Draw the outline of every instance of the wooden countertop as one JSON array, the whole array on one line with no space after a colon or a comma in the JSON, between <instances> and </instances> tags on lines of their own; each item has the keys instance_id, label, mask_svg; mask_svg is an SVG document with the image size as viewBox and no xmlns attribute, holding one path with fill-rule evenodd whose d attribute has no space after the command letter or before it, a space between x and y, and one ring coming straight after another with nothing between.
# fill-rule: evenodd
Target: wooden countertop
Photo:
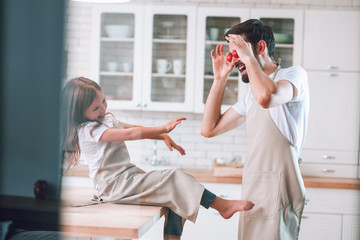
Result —
<instances>
[{"instance_id":1,"label":"wooden countertop","mask_svg":"<svg viewBox=\"0 0 360 240\"><path fill-rule=\"evenodd\" d=\"M323 188L351 189L360 189L360 179L336 178L309 177L303 177L304 181L306 187ZM242 176L214 176L212 169L190 168L184 168L183 170L193 176L200 182L221 183L235 183L242 184ZM78 166L71 169L64 175L73 176L88 176L88 170L87 166Z\"/></svg>"},{"instance_id":2,"label":"wooden countertop","mask_svg":"<svg viewBox=\"0 0 360 240\"><path fill-rule=\"evenodd\" d=\"M71 204L79 204L89 202L92 196L93 190L91 187L76 187L62 186L62 201L60 225L63 235L76 236L107 237L111 238L138 239L156 223L162 216L166 212L166 208L162 207L138 205L104 203L100 204L78 207L72 207Z\"/></svg>"}]
</instances>

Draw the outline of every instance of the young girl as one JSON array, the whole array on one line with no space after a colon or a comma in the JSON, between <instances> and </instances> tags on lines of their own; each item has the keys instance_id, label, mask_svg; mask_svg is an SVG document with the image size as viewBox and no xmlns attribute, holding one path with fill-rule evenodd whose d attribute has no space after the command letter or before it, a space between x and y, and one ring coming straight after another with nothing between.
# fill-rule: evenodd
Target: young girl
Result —
<instances>
[{"instance_id":1,"label":"young girl","mask_svg":"<svg viewBox=\"0 0 360 240\"><path fill-rule=\"evenodd\" d=\"M174 148L182 155L186 154L184 149L173 141L167 134L186 118L176 118L162 126L154 127L144 127L127 124L119 121L111 114L106 112L107 104L104 94L97 83L86 78L80 77L71 80L65 85L63 93L63 116L62 127L63 135L62 139L64 160L68 162L69 166L77 164L81 153L85 158L88 164L91 178L98 193L97 200L105 202L141 204L163 206L170 209L165 217L165 226L164 239L180 239L184 222L188 220L195 222L200 204L206 208L212 207L218 211L224 219L230 218L236 211L249 210L254 206L253 202L242 200L227 200L216 196L207 190L192 177L180 170L173 169L145 172L132 164L124 141L143 139L152 139L163 140L171 152Z\"/></svg>"}]
</instances>

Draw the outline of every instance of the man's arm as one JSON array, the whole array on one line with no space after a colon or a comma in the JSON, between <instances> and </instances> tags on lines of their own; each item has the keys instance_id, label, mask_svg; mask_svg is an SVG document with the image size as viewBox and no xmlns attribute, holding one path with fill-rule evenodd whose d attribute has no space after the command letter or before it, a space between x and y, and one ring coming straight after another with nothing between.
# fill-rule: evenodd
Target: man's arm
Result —
<instances>
[{"instance_id":1,"label":"man's arm","mask_svg":"<svg viewBox=\"0 0 360 240\"><path fill-rule=\"evenodd\" d=\"M227 78L233 67L233 63L227 66L223 50L223 45L217 45L216 50L216 56L214 50L212 50L211 54L213 65L214 76L214 80L207 99L203 116L202 126L201 131L201 135L205 137L212 137L221 134L230 130L234 128L242 123L241 119L243 116L239 114L232 109L227 110L222 116L221 111L221 106L223 95L227 80Z\"/></svg>"}]
</instances>

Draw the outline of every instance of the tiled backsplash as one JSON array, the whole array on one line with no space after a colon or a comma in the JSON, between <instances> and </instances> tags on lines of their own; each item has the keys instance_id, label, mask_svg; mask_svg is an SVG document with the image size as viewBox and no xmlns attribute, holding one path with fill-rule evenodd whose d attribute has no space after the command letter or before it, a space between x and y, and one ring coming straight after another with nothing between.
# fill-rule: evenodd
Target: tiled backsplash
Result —
<instances>
[{"instance_id":1,"label":"tiled backsplash","mask_svg":"<svg viewBox=\"0 0 360 240\"><path fill-rule=\"evenodd\" d=\"M191 113L179 113L127 111L114 111L113 113L123 122L145 126L156 126L164 124L168 121L175 117L186 117L187 119L173 131L170 135L176 143L182 146L186 150L187 156L181 156L176 152L172 152L168 151L164 143L159 141L157 144L159 158L165 158L171 164L186 167L210 167L212 159L219 158L230 159L234 157L244 157L246 153L246 135L245 126L242 126L230 132L211 139L204 138L200 134L202 115ZM66 48L67 54L66 79L70 79L74 77L81 76L92 78L91 73L91 66L92 48L91 44L92 28L92 4L88 3L83 3L69 2L67 16L67 39ZM173 0L157 0L153 1L137 0L132 0L132 3L161 4L182 4L219 6L275 8L318 8L335 9L339 8L346 9L360 9L360 0L347 0L343 1L327 0L248 0L189 0L185 1ZM144 140L142 141L129 141L127 144L133 162L142 162L148 157L153 155L154 140Z\"/></svg>"}]
</instances>

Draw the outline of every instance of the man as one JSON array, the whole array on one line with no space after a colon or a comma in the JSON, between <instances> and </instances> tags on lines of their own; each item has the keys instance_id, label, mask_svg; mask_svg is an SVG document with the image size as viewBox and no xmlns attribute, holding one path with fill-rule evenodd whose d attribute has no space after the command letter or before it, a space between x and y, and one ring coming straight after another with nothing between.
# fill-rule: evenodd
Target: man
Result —
<instances>
[{"instance_id":1,"label":"man","mask_svg":"<svg viewBox=\"0 0 360 240\"><path fill-rule=\"evenodd\" d=\"M238 239L253 240L264 239L268 240L291 239L297 239L305 200L305 189L298 165L306 131L309 107L309 95L307 75L303 68L297 66L281 69L279 63L275 61L273 56L275 45L275 41L271 28L263 24L260 20L251 19L233 27L226 33L225 38L228 42L230 53L234 54L228 63L224 56L223 45L219 45L211 53L213 65L214 79L206 104L204 112L201 133L204 137L213 137L228 131L238 126L246 120L247 134L247 158L245 162L243 179L242 198L251 200L256 205L253 209L240 215ZM234 66L241 72L242 81L250 83L250 88L246 96L224 113L220 112L223 94L227 78Z\"/></svg>"}]
</instances>

